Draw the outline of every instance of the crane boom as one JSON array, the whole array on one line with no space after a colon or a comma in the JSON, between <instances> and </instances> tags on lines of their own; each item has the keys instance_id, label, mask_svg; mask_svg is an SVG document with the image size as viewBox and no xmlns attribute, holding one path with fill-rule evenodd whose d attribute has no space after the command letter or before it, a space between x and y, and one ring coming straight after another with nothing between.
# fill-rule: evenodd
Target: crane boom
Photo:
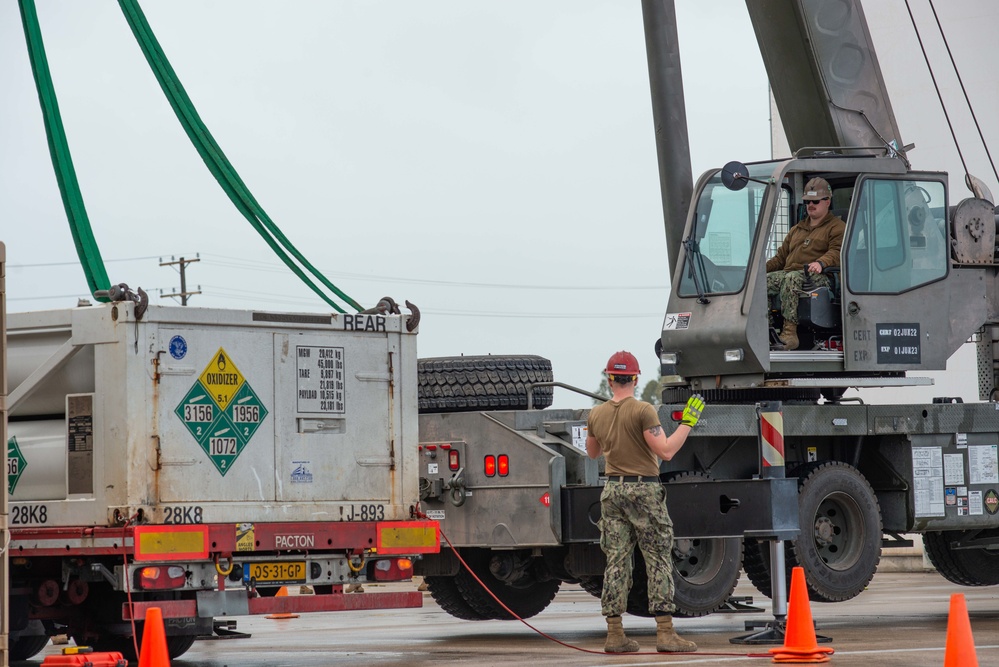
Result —
<instances>
[{"instance_id":1,"label":"crane boom","mask_svg":"<svg viewBox=\"0 0 999 667\"><path fill-rule=\"evenodd\" d=\"M659 171L670 274L675 271L684 226L693 188L693 183L674 1L670 0L643 0L642 6Z\"/></svg>"},{"instance_id":2,"label":"crane boom","mask_svg":"<svg viewBox=\"0 0 999 667\"><path fill-rule=\"evenodd\" d=\"M883 146L893 141L901 149L902 142L860 0L747 0L748 9L783 126L792 152L807 147Z\"/></svg>"}]
</instances>

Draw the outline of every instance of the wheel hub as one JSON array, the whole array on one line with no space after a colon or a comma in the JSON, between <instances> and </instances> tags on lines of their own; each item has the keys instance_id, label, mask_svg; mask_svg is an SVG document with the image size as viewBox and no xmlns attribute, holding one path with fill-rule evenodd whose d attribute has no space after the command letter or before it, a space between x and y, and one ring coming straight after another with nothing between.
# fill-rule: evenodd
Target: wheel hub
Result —
<instances>
[{"instance_id":1,"label":"wheel hub","mask_svg":"<svg viewBox=\"0 0 999 667\"><path fill-rule=\"evenodd\" d=\"M836 528L832 521L826 516L820 516L816 518L814 529L815 539L818 546L825 547L829 545L833 542Z\"/></svg>"}]
</instances>

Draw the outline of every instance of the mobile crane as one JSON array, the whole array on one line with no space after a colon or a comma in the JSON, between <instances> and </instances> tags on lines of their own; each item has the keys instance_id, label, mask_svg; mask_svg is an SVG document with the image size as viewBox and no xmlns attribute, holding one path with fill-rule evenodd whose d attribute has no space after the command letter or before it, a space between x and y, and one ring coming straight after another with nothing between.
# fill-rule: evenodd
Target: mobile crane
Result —
<instances>
[{"instance_id":1,"label":"mobile crane","mask_svg":"<svg viewBox=\"0 0 999 667\"><path fill-rule=\"evenodd\" d=\"M996 408L999 328L996 229L999 218L987 185L970 174L965 179L974 196L952 203L946 172L912 170L898 128L859 0L746 0L792 153L791 158L711 169L692 183L673 2L644 0L643 7L672 287L658 349L664 386L660 419L670 425L691 392L705 394L709 407L684 449L661 470L675 527L676 601L679 615L700 615L725 608L743 567L752 583L768 597L774 584L768 538L783 538L785 567L804 566L811 599L833 603L859 595L874 576L884 544L907 544L904 533L922 533L927 554L944 577L960 585L999 585L999 412ZM424 364L421 377L422 503L477 573L522 617L544 610L562 581L573 581L599 596L603 564L598 539L600 473L584 454L586 410L517 410L488 398L502 382L455 359ZM771 351L765 263L792 223L802 218L803 185L817 175L833 185L833 210L847 222L842 263L831 288L809 289L799 301L799 351ZM917 372L944 369L948 358L972 336L978 344L981 404L967 404L945 397L921 405L870 405L843 398L847 388L929 385ZM434 596L450 614L467 619L506 617L460 567L449 548L420 562ZM770 479L758 445L760 405L777 405L782 413L785 480ZM628 611L647 615L640 561ZM550 404L525 378L519 386L537 408ZM435 466L441 452L455 452L461 467Z\"/></svg>"}]
</instances>

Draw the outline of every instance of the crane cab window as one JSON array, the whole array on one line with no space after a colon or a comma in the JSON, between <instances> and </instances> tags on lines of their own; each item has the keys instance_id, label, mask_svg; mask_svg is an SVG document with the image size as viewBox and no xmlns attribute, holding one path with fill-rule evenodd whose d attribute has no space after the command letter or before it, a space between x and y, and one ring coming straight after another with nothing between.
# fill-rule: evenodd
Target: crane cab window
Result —
<instances>
[{"instance_id":1,"label":"crane cab window","mask_svg":"<svg viewBox=\"0 0 999 667\"><path fill-rule=\"evenodd\" d=\"M853 293L900 293L943 278L948 270L946 222L947 203L945 186L942 181L866 178L859 182L852 223L849 230L844 267L849 291Z\"/></svg>"},{"instance_id":2,"label":"crane cab window","mask_svg":"<svg viewBox=\"0 0 999 667\"><path fill-rule=\"evenodd\" d=\"M731 191L724 186L719 172L710 178L698 193L694 220L690 233L685 242L687 248L682 256L683 264L678 293L682 297L696 296L698 283L706 294L732 293L741 291L744 285L753 241L760 216L760 210L767 187L766 183L751 181L740 191ZM750 177L762 180L769 177L773 169L773 164L749 165Z\"/></svg>"}]
</instances>

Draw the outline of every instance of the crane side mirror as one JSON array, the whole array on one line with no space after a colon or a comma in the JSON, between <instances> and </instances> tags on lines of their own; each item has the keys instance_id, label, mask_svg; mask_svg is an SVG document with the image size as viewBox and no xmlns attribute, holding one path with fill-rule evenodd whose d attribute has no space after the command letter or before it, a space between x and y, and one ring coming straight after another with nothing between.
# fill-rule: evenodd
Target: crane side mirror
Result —
<instances>
[{"instance_id":1,"label":"crane side mirror","mask_svg":"<svg viewBox=\"0 0 999 667\"><path fill-rule=\"evenodd\" d=\"M749 181L748 170L745 164L737 161L731 161L724 166L721 171L721 179L724 186L729 190L734 191L738 191L746 187Z\"/></svg>"}]
</instances>

